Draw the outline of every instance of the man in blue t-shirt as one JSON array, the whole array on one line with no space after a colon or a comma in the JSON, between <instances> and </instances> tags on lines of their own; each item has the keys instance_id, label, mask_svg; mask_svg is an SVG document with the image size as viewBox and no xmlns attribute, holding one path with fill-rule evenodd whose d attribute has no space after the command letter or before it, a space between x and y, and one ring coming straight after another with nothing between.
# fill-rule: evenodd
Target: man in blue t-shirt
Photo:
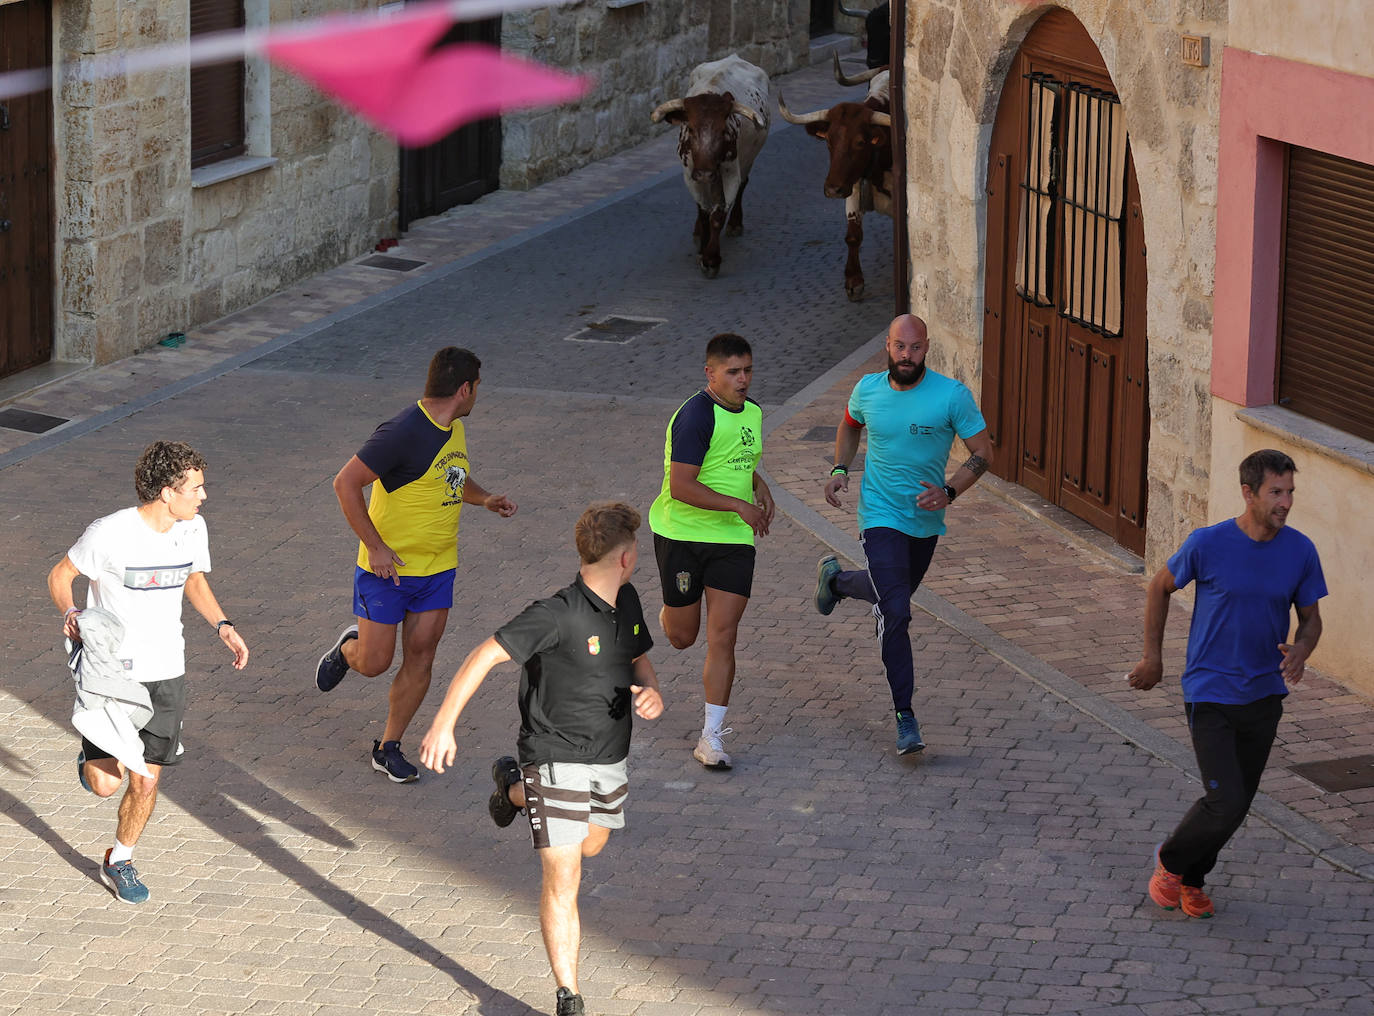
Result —
<instances>
[{"instance_id":1,"label":"man in blue t-shirt","mask_svg":"<svg viewBox=\"0 0 1374 1016\"><path fill-rule=\"evenodd\" d=\"M823 557L818 564L815 608L828 616L840 599L851 597L873 604L881 653L896 712L898 754L922 751L924 744L912 706L914 667L908 629L911 617L910 600L928 568L939 536L945 532L944 510L986 471L992 445L984 420L966 386L925 366L929 342L925 323L914 315L901 315L892 322L886 339L888 370L864 376L854 388L844 416L837 429L834 466L824 491L827 502L839 508L839 492L848 490L848 470L858 450L860 433L867 428L868 441L858 509L859 525L868 567L863 571L842 571L834 554ZM971 454L947 482L944 474L954 436L961 438Z\"/></svg>"},{"instance_id":2,"label":"man in blue t-shirt","mask_svg":"<svg viewBox=\"0 0 1374 1016\"><path fill-rule=\"evenodd\" d=\"M1132 688L1151 689L1162 679L1162 642L1171 594L1196 580L1195 602L1182 681L1186 714L1205 791L1157 851L1148 893L1158 905L1197 917L1212 917L1213 905L1202 887L1222 848L1245 820L1271 750L1287 689L1302 679L1307 659L1323 631L1317 601L1328 592L1313 541L1285 524L1293 502L1295 463L1286 453L1261 449L1244 458L1239 471L1245 510L1239 517L1195 530L1150 582L1146 600L1143 657L1127 677ZM1291 644L1288 640L1291 609L1296 609L1299 623Z\"/></svg>"}]
</instances>

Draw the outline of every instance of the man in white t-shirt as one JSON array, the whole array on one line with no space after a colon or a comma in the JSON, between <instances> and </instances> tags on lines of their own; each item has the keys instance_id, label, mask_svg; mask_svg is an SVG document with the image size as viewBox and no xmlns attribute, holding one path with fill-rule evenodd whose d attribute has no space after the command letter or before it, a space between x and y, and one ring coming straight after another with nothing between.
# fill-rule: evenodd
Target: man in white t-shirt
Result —
<instances>
[{"instance_id":1,"label":"man in white t-shirt","mask_svg":"<svg viewBox=\"0 0 1374 1016\"><path fill-rule=\"evenodd\" d=\"M234 669L243 669L250 653L232 623L225 618L205 576L210 570L207 527L198 510L206 498L203 457L183 442L158 441L146 447L135 468L135 485L140 504L94 521L48 576L49 593L64 617L64 635L79 642L81 609L74 605L73 583L79 574L89 578L88 606L102 609L120 620L126 634L118 655L127 677L146 686L154 713L140 732L149 777L128 771L129 783L119 808L115 841L100 865L100 878L123 903L143 903L149 894L132 862L132 851L153 811L161 768L177 762L185 700L185 665L181 615L183 592L234 655ZM122 784L126 768L107 751L84 738L77 762L80 785L103 799L112 796Z\"/></svg>"}]
</instances>

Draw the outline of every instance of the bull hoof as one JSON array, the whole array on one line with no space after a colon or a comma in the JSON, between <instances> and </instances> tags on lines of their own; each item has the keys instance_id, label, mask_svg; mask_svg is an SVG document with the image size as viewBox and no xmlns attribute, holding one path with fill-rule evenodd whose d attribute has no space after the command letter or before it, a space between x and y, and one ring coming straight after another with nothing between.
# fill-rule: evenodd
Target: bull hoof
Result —
<instances>
[{"instance_id":1,"label":"bull hoof","mask_svg":"<svg viewBox=\"0 0 1374 1016\"><path fill-rule=\"evenodd\" d=\"M709 279L713 279L717 277L719 270L719 265L708 265L703 262L700 266L703 275Z\"/></svg>"},{"instance_id":2,"label":"bull hoof","mask_svg":"<svg viewBox=\"0 0 1374 1016\"><path fill-rule=\"evenodd\" d=\"M863 298L865 290L865 285L861 282L853 286L846 285L846 292L848 299L852 302L860 302Z\"/></svg>"}]
</instances>

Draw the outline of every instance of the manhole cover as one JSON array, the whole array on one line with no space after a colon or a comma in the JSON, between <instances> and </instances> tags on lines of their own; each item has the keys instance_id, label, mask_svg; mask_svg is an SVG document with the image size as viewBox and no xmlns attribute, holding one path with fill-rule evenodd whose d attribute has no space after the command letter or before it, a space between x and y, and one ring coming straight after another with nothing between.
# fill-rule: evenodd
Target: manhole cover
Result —
<instances>
[{"instance_id":1,"label":"manhole cover","mask_svg":"<svg viewBox=\"0 0 1374 1016\"><path fill-rule=\"evenodd\" d=\"M1290 770L1328 792L1339 792L1374 787L1374 755L1362 755L1347 758L1290 765Z\"/></svg>"},{"instance_id":2,"label":"manhole cover","mask_svg":"<svg viewBox=\"0 0 1374 1016\"><path fill-rule=\"evenodd\" d=\"M611 316L592 323L565 337L565 341L616 343L627 343L655 327L664 323L666 319L643 318L622 316Z\"/></svg>"},{"instance_id":3,"label":"manhole cover","mask_svg":"<svg viewBox=\"0 0 1374 1016\"><path fill-rule=\"evenodd\" d=\"M814 426L801 436L801 440L810 442L813 441L821 441L834 442L836 434L836 428L833 426Z\"/></svg>"},{"instance_id":4,"label":"manhole cover","mask_svg":"<svg viewBox=\"0 0 1374 1016\"><path fill-rule=\"evenodd\" d=\"M357 263L363 266L402 272L407 272L423 266L426 262L383 255L378 254L368 257Z\"/></svg>"},{"instance_id":5,"label":"manhole cover","mask_svg":"<svg viewBox=\"0 0 1374 1016\"><path fill-rule=\"evenodd\" d=\"M68 419L20 409L8 408L0 411L0 427L36 434L44 433L68 422Z\"/></svg>"}]
</instances>

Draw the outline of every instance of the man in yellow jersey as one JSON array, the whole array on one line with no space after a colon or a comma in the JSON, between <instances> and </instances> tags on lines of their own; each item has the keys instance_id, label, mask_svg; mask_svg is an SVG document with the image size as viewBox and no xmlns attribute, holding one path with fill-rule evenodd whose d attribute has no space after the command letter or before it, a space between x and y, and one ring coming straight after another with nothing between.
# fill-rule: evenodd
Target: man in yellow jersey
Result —
<instances>
[{"instance_id":1,"label":"man in yellow jersey","mask_svg":"<svg viewBox=\"0 0 1374 1016\"><path fill-rule=\"evenodd\" d=\"M706 603L707 651L703 672L706 717L693 756L706 768L730 769L733 761L723 749L724 723L735 672L735 648L738 626L751 592L755 558L754 537L767 534L776 508L767 485L755 471L762 452L761 408L746 396L752 379L752 351L748 342L733 332L715 335L706 346L706 387L682 404L669 421L665 445L663 484L649 514L664 601L659 621L671 646L682 650L694 644L700 631L702 598Z\"/></svg>"},{"instance_id":2,"label":"man in yellow jersey","mask_svg":"<svg viewBox=\"0 0 1374 1016\"><path fill-rule=\"evenodd\" d=\"M453 600L459 518L464 502L484 507L506 518L514 515L517 506L507 496L488 493L471 477L462 419L473 410L479 382L480 360L467 349L446 346L431 358L423 399L381 425L335 477L334 488L346 520L360 540L354 583L354 612L359 622L345 629L317 665L316 684L320 691L330 692L351 669L371 678L388 670L394 657L397 625L401 625L402 663L393 679L385 728L372 750L372 767L396 783L416 781L419 771L401 754L400 741L429 688L433 661ZM371 484L370 504L364 500L363 489Z\"/></svg>"}]
</instances>

